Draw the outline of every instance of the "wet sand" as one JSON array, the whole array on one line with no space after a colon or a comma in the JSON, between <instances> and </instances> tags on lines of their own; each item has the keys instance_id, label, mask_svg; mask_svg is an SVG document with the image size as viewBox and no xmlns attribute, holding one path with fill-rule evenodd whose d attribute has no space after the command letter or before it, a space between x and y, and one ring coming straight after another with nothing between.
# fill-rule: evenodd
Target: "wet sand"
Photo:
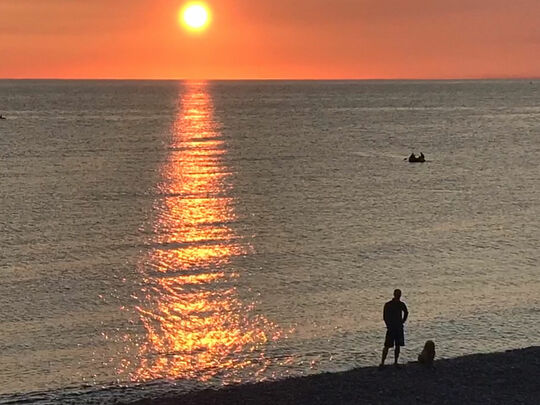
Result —
<instances>
[{"instance_id":1,"label":"wet sand","mask_svg":"<svg viewBox=\"0 0 540 405\"><path fill-rule=\"evenodd\" d=\"M427 368L416 363L408 363L399 368L389 365L380 371L377 367L360 368L340 373L328 373L305 377L293 378L279 381L226 387L219 390L207 390L179 395L173 398L158 398L139 401L134 404L141 405L165 405L180 404L184 405L273 404L401 404L540 404L540 346L497 353L471 355L457 358L437 360L432 368ZM391 352L388 358L393 361Z\"/></svg>"}]
</instances>

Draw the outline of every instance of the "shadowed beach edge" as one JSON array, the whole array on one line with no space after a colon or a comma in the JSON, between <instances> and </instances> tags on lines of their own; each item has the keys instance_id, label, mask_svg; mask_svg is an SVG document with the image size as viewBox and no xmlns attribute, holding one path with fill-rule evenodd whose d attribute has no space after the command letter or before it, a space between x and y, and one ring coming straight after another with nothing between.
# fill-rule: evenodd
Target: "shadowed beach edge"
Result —
<instances>
[{"instance_id":1,"label":"shadowed beach edge","mask_svg":"<svg viewBox=\"0 0 540 405\"><path fill-rule=\"evenodd\" d=\"M427 368L417 363L408 363L397 369L390 364L380 371L377 367L366 367L338 373L328 373L269 382L231 386L216 390L211 389L169 397L146 399L131 403L137 405L248 404L413 404L421 403L454 404L536 404L540 403L540 346L497 353L469 355L457 358L436 360L433 368Z\"/></svg>"}]
</instances>

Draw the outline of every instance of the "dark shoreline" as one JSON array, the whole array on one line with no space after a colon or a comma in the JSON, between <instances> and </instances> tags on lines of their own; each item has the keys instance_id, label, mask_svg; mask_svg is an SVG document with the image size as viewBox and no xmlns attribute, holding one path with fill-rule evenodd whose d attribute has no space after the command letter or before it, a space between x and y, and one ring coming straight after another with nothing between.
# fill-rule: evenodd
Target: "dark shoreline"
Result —
<instances>
[{"instance_id":1,"label":"dark shoreline","mask_svg":"<svg viewBox=\"0 0 540 405\"><path fill-rule=\"evenodd\" d=\"M147 399L131 403L139 405L165 405L180 404L184 405L273 404L311 404L508 404L540 404L540 346L497 353L471 355L450 359L437 360L431 370L416 363L408 363L397 369L390 364L380 371L377 367L359 368L339 373L329 373L270 382L232 386L217 390L206 390L179 395L174 397Z\"/></svg>"}]
</instances>

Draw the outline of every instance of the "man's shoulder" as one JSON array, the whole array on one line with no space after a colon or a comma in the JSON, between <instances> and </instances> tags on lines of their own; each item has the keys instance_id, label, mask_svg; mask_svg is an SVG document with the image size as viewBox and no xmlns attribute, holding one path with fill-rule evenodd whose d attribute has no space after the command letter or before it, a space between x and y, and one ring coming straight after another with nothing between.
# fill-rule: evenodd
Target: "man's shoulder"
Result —
<instances>
[{"instance_id":1,"label":"man's shoulder","mask_svg":"<svg viewBox=\"0 0 540 405\"><path fill-rule=\"evenodd\" d=\"M402 301L393 299L385 303L384 307L387 308L391 308L396 310L401 309L405 309L406 311L407 307L406 304Z\"/></svg>"}]
</instances>

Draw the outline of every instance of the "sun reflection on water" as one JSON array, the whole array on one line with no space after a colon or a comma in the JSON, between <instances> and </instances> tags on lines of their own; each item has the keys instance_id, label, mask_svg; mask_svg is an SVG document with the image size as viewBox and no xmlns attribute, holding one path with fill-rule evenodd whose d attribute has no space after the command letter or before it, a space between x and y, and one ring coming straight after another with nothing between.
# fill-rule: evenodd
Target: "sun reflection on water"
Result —
<instances>
[{"instance_id":1,"label":"sun reflection on water","mask_svg":"<svg viewBox=\"0 0 540 405\"><path fill-rule=\"evenodd\" d=\"M214 118L212 101L205 83L187 84L180 101L180 109L174 126L169 158L162 171L162 181L159 187L160 195L156 202L153 229L153 248L143 260L142 266L145 277L145 287L137 309L148 338L140 346L138 367L132 375L133 380L142 381L162 378L208 380L219 374L220 378L236 378L247 370L255 376L265 368L264 346L270 340L279 339L280 330L265 318L254 313L253 304L246 304L239 298L234 282L239 276L231 267L231 257L249 253L248 247L230 227L235 220L234 200L231 196L229 180L230 172L223 159L227 151L217 123Z\"/></svg>"}]
</instances>

